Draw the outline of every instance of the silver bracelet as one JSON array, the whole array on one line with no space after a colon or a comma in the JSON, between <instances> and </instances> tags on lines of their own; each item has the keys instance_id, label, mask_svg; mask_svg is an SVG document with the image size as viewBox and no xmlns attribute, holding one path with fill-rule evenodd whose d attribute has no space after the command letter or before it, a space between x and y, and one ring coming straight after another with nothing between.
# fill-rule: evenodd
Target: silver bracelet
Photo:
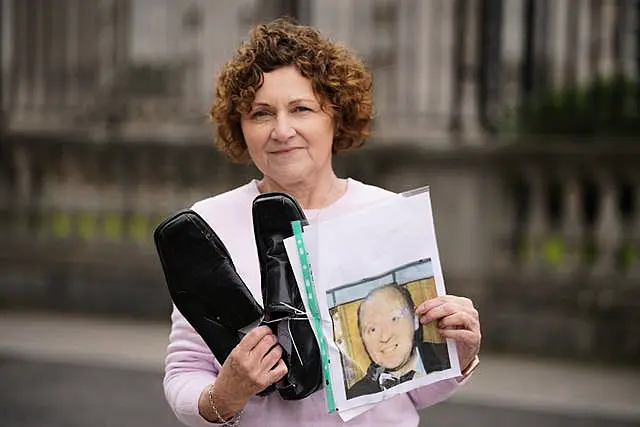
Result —
<instances>
[{"instance_id":1,"label":"silver bracelet","mask_svg":"<svg viewBox=\"0 0 640 427\"><path fill-rule=\"evenodd\" d=\"M240 416L242 414L242 410L237 414L233 416L230 420L225 420L221 415L214 404L213 394L213 390L214 384L211 384L208 389L208 395L209 403L212 409L220 423L225 426L239 426Z\"/></svg>"}]
</instances>

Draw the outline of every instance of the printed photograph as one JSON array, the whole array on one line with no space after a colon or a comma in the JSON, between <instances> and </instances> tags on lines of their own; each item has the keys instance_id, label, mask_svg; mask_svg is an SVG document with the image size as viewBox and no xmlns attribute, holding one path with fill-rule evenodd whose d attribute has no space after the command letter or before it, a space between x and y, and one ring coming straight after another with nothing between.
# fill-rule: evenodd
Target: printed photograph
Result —
<instances>
[{"instance_id":1,"label":"printed photograph","mask_svg":"<svg viewBox=\"0 0 640 427\"><path fill-rule=\"evenodd\" d=\"M421 325L415 313L416 306L426 300L438 296L430 258L426 259L362 281L334 288L327 292L328 305L332 320L335 343L340 350L346 398L350 399L364 395L376 393L410 380L419 378L432 372L450 369L450 364L447 344L439 334L434 323Z\"/></svg>"}]
</instances>

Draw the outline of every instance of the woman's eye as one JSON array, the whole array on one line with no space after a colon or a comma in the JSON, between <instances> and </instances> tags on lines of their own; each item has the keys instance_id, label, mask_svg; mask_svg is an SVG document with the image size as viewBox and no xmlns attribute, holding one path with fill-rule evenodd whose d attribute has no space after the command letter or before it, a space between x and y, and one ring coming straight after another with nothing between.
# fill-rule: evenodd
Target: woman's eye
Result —
<instances>
[{"instance_id":1,"label":"woman's eye","mask_svg":"<svg viewBox=\"0 0 640 427\"><path fill-rule=\"evenodd\" d=\"M252 113L251 118L260 118L265 116L268 115L268 112L263 110L259 110Z\"/></svg>"},{"instance_id":2,"label":"woman's eye","mask_svg":"<svg viewBox=\"0 0 640 427\"><path fill-rule=\"evenodd\" d=\"M398 320L398 316L393 316L391 320L393 321L391 322L396 322Z\"/></svg>"},{"instance_id":3,"label":"woman's eye","mask_svg":"<svg viewBox=\"0 0 640 427\"><path fill-rule=\"evenodd\" d=\"M368 329L368 333L371 334L375 333L376 329L377 328L373 327Z\"/></svg>"},{"instance_id":4,"label":"woman's eye","mask_svg":"<svg viewBox=\"0 0 640 427\"><path fill-rule=\"evenodd\" d=\"M295 108L294 106L294 111L297 112L305 112L312 111L311 108L304 106L296 106Z\"/></svg>"}]
</instances>

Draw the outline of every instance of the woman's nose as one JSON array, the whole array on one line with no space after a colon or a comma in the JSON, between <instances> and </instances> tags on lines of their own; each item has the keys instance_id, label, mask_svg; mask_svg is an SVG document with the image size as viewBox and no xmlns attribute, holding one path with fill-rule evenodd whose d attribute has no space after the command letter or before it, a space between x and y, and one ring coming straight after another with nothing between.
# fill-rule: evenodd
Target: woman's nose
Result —
<instances>
[{"instance_id":1,"label":"woman's nose","mask_svg":"<svg viewBox=\"0 0 640 427\"><path fill-rule=\"evenodd\" d=\"M296 132L292 125L290 118L285 114L278 114L276 118L272 132L271 136L274 140L282 142L286 142L294 136Z\"/></svg>"}]
</instances>

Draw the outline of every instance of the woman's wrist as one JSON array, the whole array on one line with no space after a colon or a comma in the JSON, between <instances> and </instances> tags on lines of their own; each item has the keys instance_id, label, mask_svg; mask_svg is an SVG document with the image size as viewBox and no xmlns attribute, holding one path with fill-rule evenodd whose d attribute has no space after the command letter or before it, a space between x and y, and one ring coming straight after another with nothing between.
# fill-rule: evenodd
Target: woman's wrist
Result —
<instances>
[{"instance_id":1,"label":"woman's wrist","mask_svg":"<svg viewBox=\"0 0 640 427\"><path fill-rule=\"evenodd\" d=\"M473 371L477 368L480 362L479 359L478 355L475 355L473 359L461 370L461 375L458 379L458 381L462 381L470 376Z\"/></svg>"},{"instance_id":2,"label":"woman's wrist","mask_svg":"<svg viewBox=\"0 0 640 427\"><path fill-rule=\"evenodd\" d=\"M213 423L219 423L225 425L236 425L239 417L247 401L243 401L236 399L230 399L228 394L220 392L215 382L206 387L201 393L198 404L198 408L201 416L206 420Z\"/></svg>"}]
</instances>

